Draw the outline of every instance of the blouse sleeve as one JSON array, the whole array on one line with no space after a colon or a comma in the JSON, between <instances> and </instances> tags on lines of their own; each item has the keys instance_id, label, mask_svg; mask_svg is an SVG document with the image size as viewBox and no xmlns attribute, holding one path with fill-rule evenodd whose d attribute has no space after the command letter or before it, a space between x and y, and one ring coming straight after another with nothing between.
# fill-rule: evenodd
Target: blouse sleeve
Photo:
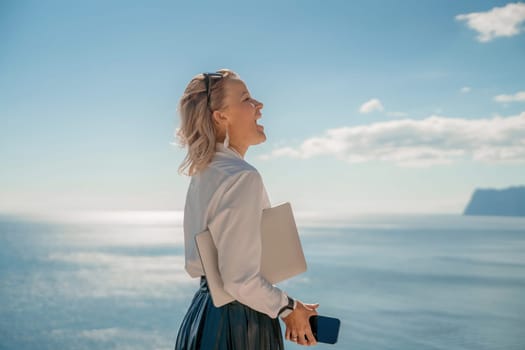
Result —
<instances>
[{"instance_id":1,"label":"blouse sleeve","mask_svg":"<svg viewBox=\"0 0 525 350\"><path fill-rule=\"evenodd\" d=\"M261 250L262 246L260 229L264 203L264 193L265 189L260 175L257 171L249 170L235 175L233 180L228 185L218 203L215 214L209 223L208 227L217 249L218 255L218 266L224 285L224 289L238 301L273 318L277 318L279 310L288 303L287 293L274 286L260 274Z\"/></svg>"}]
</instances>

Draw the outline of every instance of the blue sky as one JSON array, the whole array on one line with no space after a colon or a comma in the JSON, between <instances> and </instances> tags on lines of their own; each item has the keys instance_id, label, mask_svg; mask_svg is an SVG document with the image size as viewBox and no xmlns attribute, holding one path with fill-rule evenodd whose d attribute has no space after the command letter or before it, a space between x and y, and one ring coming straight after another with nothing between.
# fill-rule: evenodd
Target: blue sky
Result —
<instances>
[{"instance_id":1,"label":"blue sky","mask_svg":"<svg viewBox=\"0 0 525 350\"><path fill-rule=\"evenodd\" d=\"M297 211L307 215L350 215L357 213L461 213L475 188L501 188L525 183L525 7L525 3L497 1L274 1L255 4L243 2L105 1L76 2L58 1L3 1L0 5L0 212L64 210L182 210L189 179L176 171L186 152L170 144L179 123L176 104L190 78L201 72L229 68L239 73L254 97L266 103L260 123L265 126L267 142L250 148L244 158L260 170L273 205L288 200Z\"/></svg>"}]
</instances>

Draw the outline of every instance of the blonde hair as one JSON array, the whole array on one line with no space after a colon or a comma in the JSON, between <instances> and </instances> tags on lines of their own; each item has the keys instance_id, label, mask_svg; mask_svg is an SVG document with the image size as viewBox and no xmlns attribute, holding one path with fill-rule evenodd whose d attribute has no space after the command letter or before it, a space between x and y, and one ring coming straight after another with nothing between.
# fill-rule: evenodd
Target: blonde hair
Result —
<instances>
[{"instance_id":1,"label":"blonde hair","mask_svg":"<svg viewBox=\"0 0 525 350\"><path fill-rule=\"evenodd\" d=\"M188 147L187 154L178 169L179 174L191 176L207 167L207 166L214 156L218 130L213 120L211 110L218 110L225 107L226 86L226 82L230 80L240 80L240 76L232 70L226 69L221 69L216 72L223 74L223 78L217 79L210 78L209 84L210 92L210 109L207 105L207 96L203 73L194 76L188 84L179 102L177 109L179 113L181 122L180 127L175 131L178 138L178 143L180 147ZM183 173L185 168L189 168L189 172Z\"/></svg>"}]
</instances>

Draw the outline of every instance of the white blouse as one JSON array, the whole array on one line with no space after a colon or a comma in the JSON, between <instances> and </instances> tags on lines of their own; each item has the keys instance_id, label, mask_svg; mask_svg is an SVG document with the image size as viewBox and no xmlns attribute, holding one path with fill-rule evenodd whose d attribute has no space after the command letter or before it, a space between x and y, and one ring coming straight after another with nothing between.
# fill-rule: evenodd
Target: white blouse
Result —
<instances>
[{"instance_id":1,"label":"white blouse","mask_svg":"<svg viewBox=\"0 0 525 350\"><path fill-rule=\"evenodd\" d=\"M221 142L217 142L215 155L207 168L192 176L187 193L184 212L185 269L190 276L195 278L205 274L195 245L194 236L208 228L218 251L218 263L225 290L238 301L273 318L277 317L280 309L287 304L287 293L267 281L260 273L261 248L260 225L263 209L271 206L269 199L260 174L257 169L250 164L233 148L224 146ZM292 311L287 309L280 316L285 317Z\"/></svg>"}]
</instances>

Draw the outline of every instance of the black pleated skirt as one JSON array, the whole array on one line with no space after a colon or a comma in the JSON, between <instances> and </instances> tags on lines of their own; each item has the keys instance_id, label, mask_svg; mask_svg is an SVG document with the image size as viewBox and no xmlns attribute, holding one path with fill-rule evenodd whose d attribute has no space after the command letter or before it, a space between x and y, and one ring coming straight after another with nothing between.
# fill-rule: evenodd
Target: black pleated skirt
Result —
<instances>
[{"instance_id":1,"label":"black pleated skirt","mask_svg":"<svg viewBox=\"0 0 525 350\"><path fill-rule=\"evenodd\" d=\"M218 308L213 305L205 276L201 276L200 286L195 294L178 330L175 346L175 350L284 350L283 338L279 318L273 319L266 314L253 309L235 300Z\"/></svg>"}]
</instances>

